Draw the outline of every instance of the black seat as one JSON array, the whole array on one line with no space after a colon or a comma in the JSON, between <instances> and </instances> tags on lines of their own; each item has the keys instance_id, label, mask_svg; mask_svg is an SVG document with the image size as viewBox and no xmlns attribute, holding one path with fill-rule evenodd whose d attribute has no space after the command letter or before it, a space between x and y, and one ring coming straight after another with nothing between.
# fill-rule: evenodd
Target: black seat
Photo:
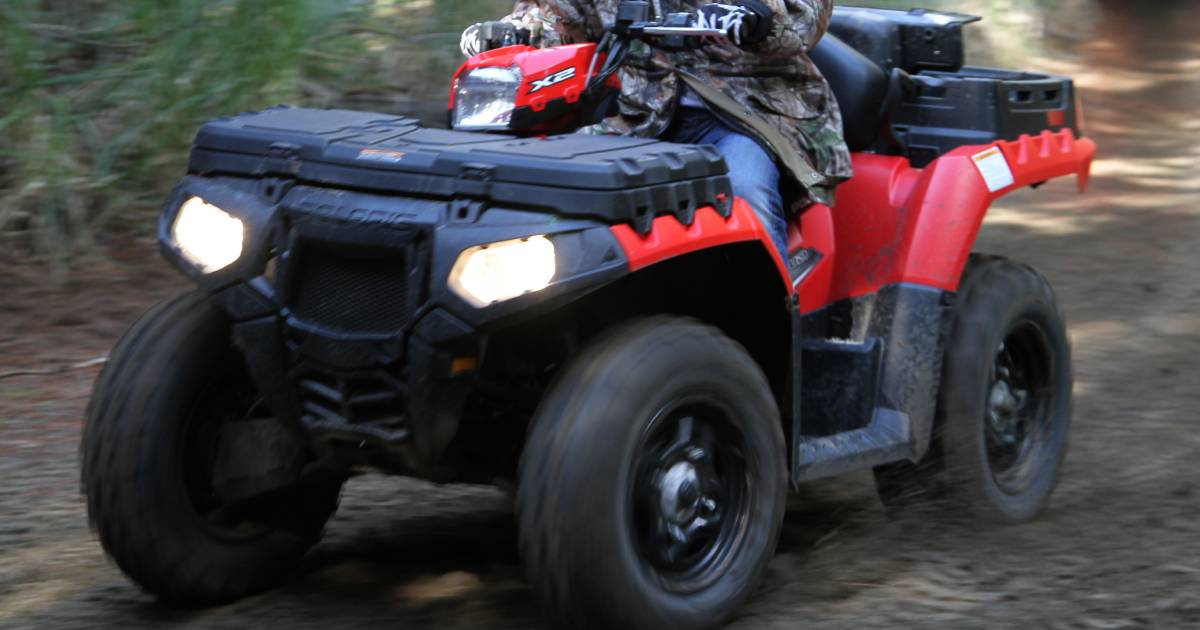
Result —
<instances>
[{"instance_id":1,"label":"black seat","mask_svg":"<svg viewBox=\"0 0 1200 630\"><path fill-rule=\"evenodd\" d=\"M889 78L881 67L832 34L828 32L810 53L811 58L830 84L843 116L844 132L847 143L852 151L866 150L874 146L880 132L885 112L884 104L889 92Z\"/></svg>"}]
</instances>

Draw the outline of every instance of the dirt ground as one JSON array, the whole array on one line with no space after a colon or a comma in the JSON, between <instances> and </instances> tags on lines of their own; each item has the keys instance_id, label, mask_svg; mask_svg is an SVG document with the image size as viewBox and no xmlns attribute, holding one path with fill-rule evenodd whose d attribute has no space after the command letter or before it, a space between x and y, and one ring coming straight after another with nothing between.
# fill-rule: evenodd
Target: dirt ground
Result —
<instances>
[{"instance_id":1,"label":"dirt ground","mask_svg":"<svg viewBox=\"0 0 1200 630\"><path fill-rule=\"evenodd\" d=\"M1200 352L1200 122L1200 11L1184 2L1155 2L1152 16L1138 8L1152 3L1115 3L1087 40L1059 42L1059 52L1030 64L1076 76L1088 102L1087 130L1103 147L1090 193L1080 198L1067 181L1011 196L993 211L978 249L1018 257L1042 269L1055 285L1070 319L1077 378L1072 444L1061 483L1046 515L1030 525L983 529L937 511L895 522L885 518L866 473L809 483L792 500L780 547L765 584L731 627L1179 628L1200 626L1200 381L1194 372ZM164 610L133 586L107 560L89 530L77 487L77 448L82 411L99 367L87 363L104 355L123 327L143 308L184 285L154 257L154 244L138 241L64 278L47 277L44 268L16 265L0 273L0 627L281 627L538 628L538 611L517 562L514 529L507 497L488 488L440 487L398 479L363 477L351 482L324 539L287 587L225 608L188 612Z\"/></svg>"}]
</instances>

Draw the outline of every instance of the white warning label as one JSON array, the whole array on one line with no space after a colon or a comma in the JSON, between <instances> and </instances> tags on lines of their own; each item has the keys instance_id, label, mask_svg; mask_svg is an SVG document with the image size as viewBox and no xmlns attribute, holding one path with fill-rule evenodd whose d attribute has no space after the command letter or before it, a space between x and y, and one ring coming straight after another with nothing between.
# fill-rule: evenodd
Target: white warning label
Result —
<instances>
[{"instance_id":1,"label":"white warning label","mask_svg":"<svg viewBox=\"0 0 1200 630\"><path fill-rule=\"evenodd\" d=\"M995 192L1013 185L1015 182L1013 174L1001 150L997 146L992 148L971 157L983 178L990 192Z\"/></svg>"}]
</instances>

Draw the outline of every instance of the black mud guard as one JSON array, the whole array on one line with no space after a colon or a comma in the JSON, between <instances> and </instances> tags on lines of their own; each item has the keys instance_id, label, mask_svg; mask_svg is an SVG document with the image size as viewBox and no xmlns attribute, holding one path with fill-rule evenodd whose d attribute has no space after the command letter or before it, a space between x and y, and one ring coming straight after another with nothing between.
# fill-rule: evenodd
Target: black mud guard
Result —
<instances>
[{"instance_id":1,"label":"black mud guard","mask_svg":"<svg viewBox=\"0 0 1200 630\"><path fill-rule=\"evenodd\" d=\"M792 483L907 459L916 462L929 451L953 293L921 285L898 284L803 317L794 387L804 383L799 404L793 403L792 443L793 449ZM849 330L843 331L847 338L830 341L830 322L839 310L854 322Z\"/></svg>"}]
</instances>

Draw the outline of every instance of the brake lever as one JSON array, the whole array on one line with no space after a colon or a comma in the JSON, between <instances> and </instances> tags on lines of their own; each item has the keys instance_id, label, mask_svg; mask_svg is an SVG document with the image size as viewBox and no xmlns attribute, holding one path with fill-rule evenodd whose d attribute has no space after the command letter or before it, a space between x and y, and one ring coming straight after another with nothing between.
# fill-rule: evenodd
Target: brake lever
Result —
<instances>
[{"instance_id":1,"label":"brake lever","mask_svg":"<svg viewBox=\"0 0 1200 630\"><path fill-rule=\"evenodd\" d=\"M637 38L648 37L663 38L657 43L657 47L672 50L682 50L699 47L692 38L705 39L711 38L720 39L727 39L728 34L721 29L692 26L692 15L685 13L670 13L661 22L641 22L628 25L627 30L630 36Z\"/></svg>"},{"instance_id":2,"label":"brake lever","mask_svg":"<svg viewBox=\"0 0 1200 630\"><path fill-rule=\"evenodd\" d=\"M727 32L720 29L693 27L661 26L647 26L640 29L641 33L648 36L662 36L701 37L710 37L727 38Z\"/></svg>"}]
</instances>

